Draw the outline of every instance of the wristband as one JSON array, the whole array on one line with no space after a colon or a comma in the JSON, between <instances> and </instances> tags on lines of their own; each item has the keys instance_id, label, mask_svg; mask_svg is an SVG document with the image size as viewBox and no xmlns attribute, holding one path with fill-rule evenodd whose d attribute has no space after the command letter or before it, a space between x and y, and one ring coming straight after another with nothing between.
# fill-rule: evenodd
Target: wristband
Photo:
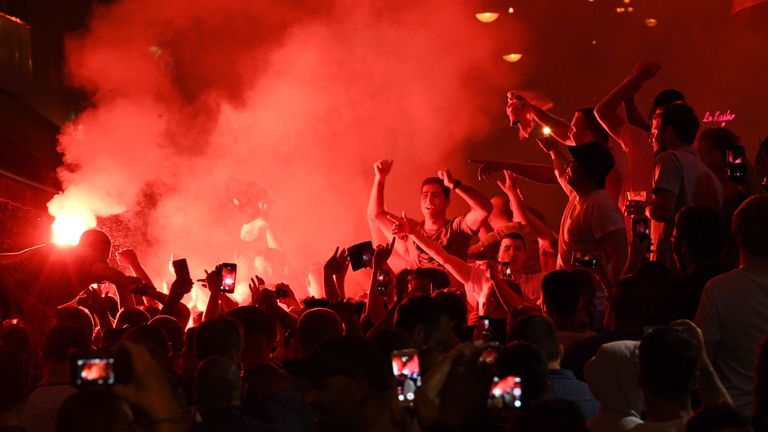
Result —
<instances>
[{"instance_id":1,"label":"wristband","mask_svg":"<svg viewBox=\"0 0 768 432\"><path fill-rule=\"evenodd\" d=\"M462 183L461 184L460 180L455 180L455 181L451 189L455 191Z\"/></svg>"}]
</instances>

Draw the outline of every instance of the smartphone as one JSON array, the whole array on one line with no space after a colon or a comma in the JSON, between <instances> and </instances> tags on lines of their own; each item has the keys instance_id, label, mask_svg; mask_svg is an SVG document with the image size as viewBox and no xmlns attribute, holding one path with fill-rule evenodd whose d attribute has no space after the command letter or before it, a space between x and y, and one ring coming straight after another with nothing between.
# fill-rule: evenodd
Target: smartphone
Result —
<instances>
[{"instance_id":1,"label":"smartphone","mask_svg":"<svg viewBox=\"0 0 768 432\"><path fill-rule=\"evenodd\" d=\"M648 217L640 216L632 219L632 233L634 241L646 241L650 240L650 221Z\"/></svg>"},{"instance_id":2,"label":"smartphone","mask_svg":"<svg viewBox=\"0 0 768 432\"><path fill-rule=\"evenodd\" d=\"M346 248L352 270L356 271L363 268L371 268L373 259L374 249L373 245L371 241L365 241Z\"/></svg>"},{"instance_id":3,"label":"smartphone","mask_svg":"<svg viewBox=\"0 0 768 432\"><path fill-rule=\"evenodd\" d=\"M219 265L220 272L221 270L222 283L220 288L220 292L225 293L234 293L235 287L237 269L237 265L233 263L223 263Z\"/></svg>"},{"instance_id":4,"label":"smartphone","mask_svg":"<svg viewBox=\"0 0 768 432\"><path fill-rule=\"evenodd\" d=\"M383 296L387 296L389 291L390 283L390 272L387 270L380 270L376 276L376 291L379 295Z\"/></svg>"},{"instance_id":5,"label":"smartphone","mask_svg":"<svg viewBox=\"0 0 768 432\"><path fill-rule=\"evenodd\" d=\"M494 376L487 402L487 406L491 408L509 408L518 409L522 407L522 381L520 377L514 376L508 376L504 377Z\"/></svg>"},{"instance_id":6,"label":"smartphone","mask_svg":"<svg viewBox=\"0 0 768 432\"><path fill-rule=\"evenodd\" d=\"M113 385L116 381L116 376L114 368L115 359L112 357L89 357L85 358L79 358L75 359L73 378L75 387L81 387L87 385Z\"/></svg>"},{"instance_id":7,"label":"smartphone","mask_svg":"<svg viewBox=\"0 0 768 432\"><path fill-rule=\"evenodd\" d=\"M406 406L412 405L415 397L415 392L421 385L421 373L417 349L403 349L405 350L394 351L391 355L393 372L396 382L396 393L398 401L401 405Z\"/></svg>"},{"instance_id":8,"label":"smartphone","mask_svg":"<svg viewBox=\"0 0 768 432\"><path fill-rule=\"evenodd\" d=\"M277 284L275 287L275 294L276 298L280 299L289 298L291 293L287 290L289 289L284 288L284 284Z\"/></svg>"},{"instance_id":9,"label":"smartphone","mask_svg":"<svg viewBox=\"0 0 768 432\"><path fill-rule=\"evenodd\" d=\"M732 181L740 183L744 182L746 174L746 155L744 146L738 145L726 149L726 165L728 178Z\"/></svg>"},{"instance_id":10,"label":"smartphone","mask_svg":"<svg viewBox=\"0 0 768 432\"><path fill-rule=\"evenodd\" d=\"M172 262L173 269L177 280L191 280L188 264L186 259L182 258L183 259L177 259Z\"/></svg>"},{"instance_id":11,"label":"smartphone","mask_svg":"<svg viewBox=\"0 0 768 432\"><path fill-rule=\"evenodd\" d=\"M480 335L481 340L487 342L498 342L498 338L497 338L493 327L491 318L487 316L482 315L478 317L477 325Z\"/></svg>"},{"instance_id":12,"label":"smartphone","mask_svg":"<svg viewBox=\"0 0 768 432\"><path fill-rule=\"evenodd\" d=\"M102 354L90 352L86 353L76 353L71 356L71 382L76 387L80 387L96 385L112 385L116 383L126 383L130 381L131 375L131 368L130 353L123 348L119 348L114 354Z\"/></svg>"},{"instance_id":13,"label":"smartphone","mask_svg":"<svg viewBox=\"0 0 768 432\"><path fill-rule=\"evenodd\" d=\"M499 267L500 271L501 277L507 279L514 279L514 278L511 267L509 262L501 262Z\"/></svg>"},{"instance_id":14,"label":"smartphone","mask_svg":"<svg viewBox=\"0 0 768 432\"><path fill-rule=\"evenodd\" d=\"M574 266L595 269L597 268L598 262L597 257L591 255L585 254L575 251L572 258L572 265Z\"/></svg>"}]
</instances>

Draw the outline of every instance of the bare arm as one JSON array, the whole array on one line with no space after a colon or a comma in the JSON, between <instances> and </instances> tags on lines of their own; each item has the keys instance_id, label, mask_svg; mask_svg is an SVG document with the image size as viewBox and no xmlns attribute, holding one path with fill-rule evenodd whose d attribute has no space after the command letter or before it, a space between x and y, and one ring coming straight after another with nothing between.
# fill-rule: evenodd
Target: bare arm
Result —
<instances>
[{"instance_id":1,"label":"bare arm","mask_svg":"<svg viewBox=\"0 0 768 432\"><path fill-rule=\"evenodd\" d=\"M465 217L465 221L473 232L478 232L492 210L492 205L489 199L477 190L468 185L453 178L449 170L438 171L438 177L443 181L445 186L451 189L469 204L470 210Z\"/></svg>"},{"instance_id":2,"label":"bare arm","mask_svg":"<svg viewBox=\"0 0 768 432\"><path fill-rule=\"evenodd\" d=\"M615 283L619 281L626 265L628 249L625 229L620 229L609 232L598 239L605 253L607 260L608 277L610 278L610 282Z\"/></svg>"},{"instance_id":3,"label":"bare arm","mask_svg":"<svg viewBox=\"0 0 768 432\"><path fill-rule=\"evenodd\" d=\"M380 283L378 279L379 274L387 273L389 277L389 282L388 291L394 289L394 277L387 263L392 254L397 239L393 236L392 241L387 245L379 245L374 252L373 261L373 269L368 292L368 300L365 315L375 323L379 323L387 316L386 299L378 293L377 286Z\"/></svg>"},{"instance_id":4,"label":"bare arm","mask_svg":"<svg viewBox=\"0 0 768 432\"><path fill-rule=\"evenodd\" d=\"M334 254L327 260L323 267L323 286L325 298L330 302L333 303L343 300L343 295L339 289L334 278L335 274L342 271L342 268L349 265L346 249L342 249L340 254L339 252L340 248L336 247Z\"/></svg>"},{"instance_id":5,"label":"bare arm","mask_svg":"<svg viewBox=\"0 0 768 432\"><path fill-rule=\"evenodd\" d=\"M369 220L374 221L384 233L389 233L391 226L387 216L395 216L385 210L384 199L384 188L387 175L391 172L393 161L389 160L380 160L374 164L375 177L369 199L367 214ZM391 235L386 238L390 239Z\"/></svg>"},{"instance_id":6,"label":"bare arm","mask_svg":"<svg viewBox=\"0 0 768 432\"><path fill-rule=\"evenodd\" d=\"M540 164L526 163L511 161L483 160L479 160L473 159L468 162L475 164L480 164L478 171L478 178L483 179L489 178L493 173L506 170L526 179L541 184L557 184L557 179L552 170L552 166L547 164Z\"/></svg>"},{"instance_id":7,"label":"bare arm","mask_svg":"<svg viewBox=\"0 0 768 432\"><path fill-rule=\"evenodd\" d=\"M402 218L391 218L394 224L393 231L393 235L398 236L408 236L429 255L442 265L455 277L463 284L467 284L470 280L471 276L471 266L461 259L448 253L439 245L426 237L418 230L411 230L404 212Z\"/></svg>"},{"instance_id":8,"label":"bare arm","mask_svg":"<svg viewBox=\"0 0 768 432\"><path fill-rule=\"evenodd\" d=\"M220 312L219 302L220 294L219 288L222 283L222 278L218 271L213 271L209 273L206 270L206 284L210 294L206 308L203 317L203 321L205 321L219 316Z\"/></svg>"},{"instance_id":9,"label":"bare arm","mask_svg":"<svg viewBox=\"0 0 768 432\"><path fill-rule=\"evenodd\" d=\"M728 393L722 384L709 359L711 358L708 352L709 346L704 342L704 338L701 330L693 322L686 320L679 320L671 323L672 326L686 331L697 343L699 351L699 392L703 406L723 401L730 404L733 403Z\"/></svg>"},{"instance_id":10,"label":"bare arm","mask_svg":"<svg viewBox=\"0 0 768 432\"><path fill-rule=\"evenodd\" d=\"M624 108L626 117L628 122L633 125L647 132L650 132L651 128L650 124L642 115L639 110L635 101L634 97L630 97L624 101Z\"/></svg>"},{"instance_id":11,"label":"bare arm","mask_svg":"<svg viewBox=\"0 0 768 432\"><path fill-rule=\"evenodd\" d=\"M564 146L549 137L542 137L536 140L537 142L543 150L549 154L552 160L554 172L559 183L563 189L569 196L574 193L570 186L568 185L565 177L567 166L571 159L564 149Z\"/></svg>"},{"instance_id":12,"label":"bare arm","mask_svg":"<svg viewBox=\"0 0 768 432\"><path fill-rule=\"evenodd\" d=\"M676 215L676 208L677 194L667 190L662 189L654 190L654 198L648 208L648 216L652 219L658 222L673 223Z\"/></svg>"},{"instance_id":13,"label":"bare arm","mask_svg":"<svg viewBox=\"0 0 768 432\"><path fill-rule=\"evenodd\" d=\"M518 220L522 223L531 227L539 238L548 241L557 240L551 228L538 218L531 214L524 202L523 198L517 186L514 174L505 170L505 183L498 181L496 182L509 198L510 206L516 220Z\"/></svg>"},{"instance_id":14,"label":"bare arm","mask_svg":"<svg viewBox=\"0 0 768 432\"><path fill-rule=\"evenodd\" d=\"M621 109L626 100L630 99L639 92L644 82L652 78L658 73L660 66L654 62L642 62L635 67L631 75L612 91L599 103L595 109L595 114L600 122L615 139L620 142L621 129L627 121L621 113Z\"/></svg>"},{"instance_id":15,"label":"bare arm","mask_svg":"<svg viewBox=\"0 0 768 432\"><path fill-rule=\"evenodd\" d=\"M522 294L522 296L517 294L499 275L498 265L491 261L489 261L489 271L491 279L493 282L494 289L497 295L507 312L511 312L518 307L524 305L536 305L536 302L526 296L518 285L517 287Z\"/></svg>"},{"instance_id":16,"label":"bare arm","mask_svg":"<svg viewBox=\"0 0 768 432\"><path fill-rule=\"evenodd\" d=\"M569 123L551 114L545 110L527 101L526 101L531 109L535 120L544 126L549 127L551 131L551 135L564 144L572 144L570 136L571 127ZM519 96L515 96L515 99L520 100L526 100Z\"/></svg>"}]
</instances>

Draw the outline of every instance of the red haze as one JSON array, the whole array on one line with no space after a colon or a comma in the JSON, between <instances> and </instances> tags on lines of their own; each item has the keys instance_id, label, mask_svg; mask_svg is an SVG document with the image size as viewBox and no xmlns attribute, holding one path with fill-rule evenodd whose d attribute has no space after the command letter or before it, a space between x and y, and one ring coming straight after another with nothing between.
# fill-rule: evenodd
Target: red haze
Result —
<instances>
[{"instance_id":1,"label":"red haze","mask_svg":"<svg viewBox=\"0 0 768 432\"><path fill-rule=\"evenodd\" d=\"M301 297L309 267L324 261L337 245L345 246L369 238L365 209L375 159L392 158L396 161L387 193L391 208L416 214L418 182L444 166L458 168L465 141L486 131L489 113L480 108L490 89L502 91L513 82L496 74L505 47L491 38L465 1L321 1L287 2L232 0L209 2L124 0L96 8L88 31L73 36L66 45L71 82L92 93L92 104L60 138L68 166L59 173L67 188L58 203L73 203L103 217L132 210L148 187L160 195L159 205L147 220L150 244L136 246L157 282L170 279L167 268L171 254L188 257L194 278L221 261L237 260L240 265L239 283L253 274L253 252L236 243L241 225L256 216L245 217L231 201L254 187L266 191L264 215L289 263L288 277Z\"/></svg>"}]
</instances>

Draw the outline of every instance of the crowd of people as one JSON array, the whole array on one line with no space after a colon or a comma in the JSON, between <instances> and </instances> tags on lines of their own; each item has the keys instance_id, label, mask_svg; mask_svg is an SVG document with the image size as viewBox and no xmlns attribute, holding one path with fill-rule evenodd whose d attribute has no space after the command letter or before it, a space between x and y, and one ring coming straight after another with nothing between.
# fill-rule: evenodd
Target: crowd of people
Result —
<instances>
[{"instance_id":1,"label":"crowd of people","mask_svg":"<svg viewBox=\"0 0 768 432\"><path fill-rule=\"evenodd\" d=\"M510 123L528 135L538 123L548 131L536 140L553 161L551 165L485 160L478 169L479 181L496 177L500 194L489 198L445 169L422 181L419 199L422 219L386 209L384 194L386 179L395 172L393 160L376 161L367 215L376 248L362 260L371 277L368 291L351 297L344 284L354 251L336 248L323 267L323 295L299 300L287 284L252 277L250 303L240 304L227 293L226 265L206 273L204 285L209 292L206 310L197 312L184 303L194 284L188 271L178 271L167 291L158 289L131 248L116 253L120 266L111 266L112 241L99 229L87 230L75 248L44 245L0 257L0 431L395 431L768 431L768 139L761 144L753 166L735 132L723 127L700 130L700 120L681 92L670 88L656 95L648 117L643 118L633 98L661 67L644 61L595 107L578 110L569 124L514 91L507 94ZM550 228L541 213L527 205L518 187L519 178L560 185L569 198L557 231ZM470 206L467 214L449 219L448 207L458 197Z\"/></svg>"}]
</instances>

